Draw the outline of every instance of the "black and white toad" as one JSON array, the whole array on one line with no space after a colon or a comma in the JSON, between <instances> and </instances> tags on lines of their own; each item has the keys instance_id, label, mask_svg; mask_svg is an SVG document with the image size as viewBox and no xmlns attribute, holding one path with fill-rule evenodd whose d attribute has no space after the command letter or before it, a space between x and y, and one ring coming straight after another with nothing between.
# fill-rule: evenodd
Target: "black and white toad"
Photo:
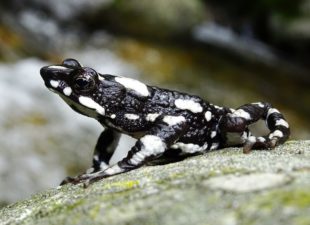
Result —
<instances>
[{"instance_id":1,"label":"black and white toad","mask_svg":"<svg viewBox=\"0 0 310 225\"><path fill-rule=\"evenodd\" d=\"M243 105L236 109L216 106L196 96L176 91L146 85L137 80L115 75L101 74L88 67L83 67L76 59L66 59L59 65L54 65L43 67L40 72L47 88L56 93L75 111L89 117L95 118L105 128L99 138L94 152L92 168L86 173L72 178L68 177L61 183L83 183L87 185L102 178L125 172L142 166L148 161L155 159L168 153L178 155L183 154L187 155L201 153L231 146L242 146L246 154L252 149L265 149L272 148L287 141L290 134L289 125L280 112L268 103L260 102ZM109 166L109 161L118 143L120 134L127 134L137 139L136 143L129 151L127 156L114 165ZM270 133L265 136L255 137L247 127L261 119L265 120Z\"/></svg>"}]
</instances>

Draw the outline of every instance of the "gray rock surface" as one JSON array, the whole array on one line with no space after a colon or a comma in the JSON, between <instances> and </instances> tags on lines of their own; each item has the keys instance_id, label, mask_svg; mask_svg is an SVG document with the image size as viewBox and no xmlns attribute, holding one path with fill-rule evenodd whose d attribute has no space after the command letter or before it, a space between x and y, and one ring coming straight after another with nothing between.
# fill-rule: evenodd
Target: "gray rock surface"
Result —
<instances>
[{"instance_id":1,"label":"gray rock surface","mask_svg":"<svg viewBox=\"0 0 310 225\"><path fill-rule=\"evenodd\" d=\"M0 224L38 224L42 225L49 224L141 224L228 224L298 224L302 225L310 224L310 141L291 141L271 151L254 151L248 155L242 154L242 150L238 148L229 148L189 158L179 162L154 166L146 166L139 169L103 180L92 185L85 190L79 185L75 186L69 185L55 189L51 189L36 195L29 199L3 208L0 212Z\"/></svg>"}]
</instances>

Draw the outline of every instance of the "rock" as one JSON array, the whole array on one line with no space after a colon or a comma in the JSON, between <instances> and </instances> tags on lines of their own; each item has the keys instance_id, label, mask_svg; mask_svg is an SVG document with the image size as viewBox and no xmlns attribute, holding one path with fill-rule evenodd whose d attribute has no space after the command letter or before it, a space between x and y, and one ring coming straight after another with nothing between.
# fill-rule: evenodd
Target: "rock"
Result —
<instances>
[{"instance_id":1,"label":"rock","mask_svg":"<svg viewBox=\"0 0 310 225\"><path fill-rule=\"evenodd\" d=\"M188 1L186 0L159 0L155 1L145 0L133 0L129 1L125 0L115 0L109 7L105 7L102 11L98 10L98 12L94 14L92 20L95 26L99 24L107 25L113 30L119 31L123 33L128 33L151 38L161 38L159 39L182 37L187 34L188 35L190 30L201 21L205 16L205 8L201 1L197 0ZM89 18L89 13L84 17Z\"/></svg>"},{"instance_id":2,"label":"rock","mask_svg":"<svg viewBox=\"0 0 310 225\"><path fill-rule=\"evenodd\" d=\"M229 175L211 178L203 183L208 187L215 190L225 190L225 191L241 193L254 191L258 191L283 185L291 181L290 177L284 174L268 173L254 173L252 174L243 175L239 176L233 175Z\"/></svg>"},{"instance_id":3,"label":"rock","mask_svg":"<svg viewBox=\"0 0 310 225\"><path fill-rule=\"evenodd\" d=\"M254 151L248 155L242 154L242 150L238 148L229 148L204 154L199 156L190 157L180 162L155 166L146 166L139 169L102 180L85 189L80 185L74 186L68 185L55 189L51 189L36 195L29 199L6 207L0 210L0 224L69 224L136 224L206 224L233 224L309 224L310 220L309 212L310 200L310 141L291 141L271 151ZM228 184L213 181L228 178L232 181L240 181L239 186L245 185L244 181L251 181L246 184L248 191L239 191L238 184L233 186L238 188L225 188ZM211 187L212 182L217 184ZM259 185L261 181L265 185Z\"/></svg>"}]
</instances>

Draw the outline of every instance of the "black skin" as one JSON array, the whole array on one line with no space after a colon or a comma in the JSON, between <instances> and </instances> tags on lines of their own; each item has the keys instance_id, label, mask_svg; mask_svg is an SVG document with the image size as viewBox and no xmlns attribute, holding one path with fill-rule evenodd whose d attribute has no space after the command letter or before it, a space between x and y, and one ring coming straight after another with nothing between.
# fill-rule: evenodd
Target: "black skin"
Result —
<instances>
[{"instance_id":1,"label":"black skin","mask_svg":"<svg viewBox=\"0 0 310 225\"><path fill-rule=\"evenodd\" d=\"M86 116L92 117L102 124L105 129L101 134L95 148L92 171L72 178L68 177L61 184L71 183L75 184L82 183L87 186L91 183L106 177L125 172L139 167L152 160L171 152L175 155L180 154L186 155L195 154L230 146L244 146L244 153L249 153L251 149L270 149L285 142L291 133L287 123L282 114L268 103L252 103L241 106L235 110L224 107L218 107L198 97L184 93L145 85L136 81L130 86L131 81L113 75L101 74L88 67L82 67L76 59L66 59L59 65L43 67L40 72L46 86L53 91L60 95L73 110ZM137 139L136 143L131 149L126 157L113 166L107 166L116 147L121 133L129 135ZM265 120L270 131L268 135L257 138L250 133L247 127L261 119ZM176 100L189 101L180 106ZM207 115L208 110L211 114ZM232 134L235 138L231 138Z\"/></svg>"}]
</instances>

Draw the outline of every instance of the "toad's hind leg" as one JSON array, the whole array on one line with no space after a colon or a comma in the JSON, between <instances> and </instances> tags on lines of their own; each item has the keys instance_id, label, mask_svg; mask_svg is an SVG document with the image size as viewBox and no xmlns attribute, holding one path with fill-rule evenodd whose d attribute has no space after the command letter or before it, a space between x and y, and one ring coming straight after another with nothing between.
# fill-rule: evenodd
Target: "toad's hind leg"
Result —
<instances>
[{"instance_id":1,"label":"toad's hind leg","mask_svg":"<svg viewBox=\"0 0 310 225\"><path fill-rule=\"evenodd\" d=\"M246 104L227 114L221 119L219 127L222 133L226 134L236 133L240 133L240 144L244 144L244 153L248 153L252 148L273 148L278 145L283 143L289 138L290 132L289 126L283 115L276 109L271 106L271 104L258 102L256 103ZM263 119L265 121L268 128L271 132L269 134L261 137L256 137L252 135L248 130L248 126L258 121L259 119Z\"/></svg>"}]
</instances>

